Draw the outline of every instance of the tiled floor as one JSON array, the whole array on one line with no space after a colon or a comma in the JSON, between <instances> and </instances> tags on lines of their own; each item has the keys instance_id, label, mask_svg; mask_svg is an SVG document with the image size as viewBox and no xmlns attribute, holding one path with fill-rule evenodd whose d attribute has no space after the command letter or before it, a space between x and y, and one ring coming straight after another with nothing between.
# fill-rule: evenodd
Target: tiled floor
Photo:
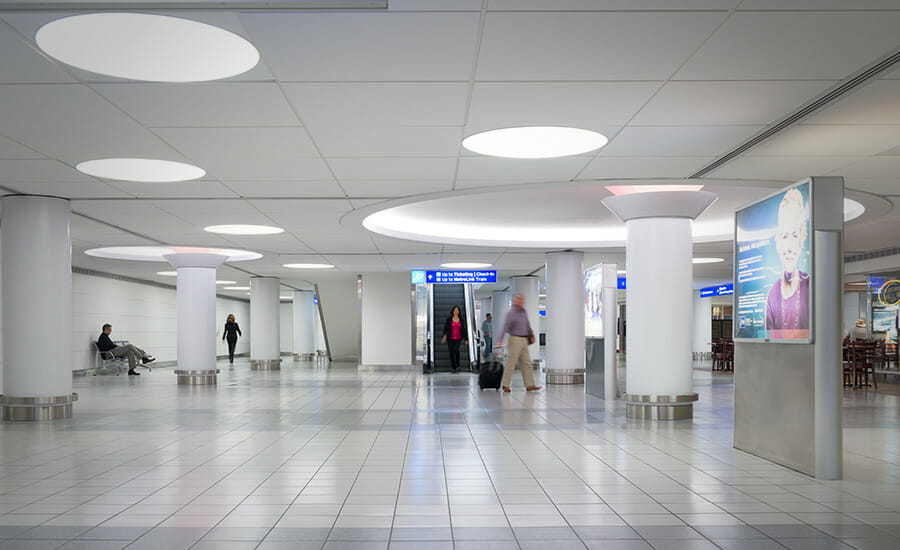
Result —
<instances>
[{"instance_id":1,"label":"tiled floor","mask_svg":"<svg viewBox=\"0 0 900 550\"><path fill-rule=\"evenodd\" d=\"M860 392L845 395L845 481L824 483L732 449L732 375L694 370L700 399L693 422L661 423L625 421L621 403L604 409L604 401L585 398L581 387L554 386L541 393L524 393L517 374L513 393L479 392L471 374L423 376L414 370L377 371L336 364L328 368L287 362L282 372L250 372L246 362L222 366L219 387L178 387L170 368L139 376L77 378L74 384L81 397L73 421L36 424L0 423L0 549L223 549L553 549L739 549L900 548L900 397Z\"/></svg>"}]
</instances>

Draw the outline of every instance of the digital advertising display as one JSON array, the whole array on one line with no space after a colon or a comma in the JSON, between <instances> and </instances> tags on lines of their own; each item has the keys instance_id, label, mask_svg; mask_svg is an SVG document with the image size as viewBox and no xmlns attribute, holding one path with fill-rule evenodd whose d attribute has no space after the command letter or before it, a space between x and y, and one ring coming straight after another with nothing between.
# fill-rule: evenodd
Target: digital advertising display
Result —
<instances>
[{"instance_id":1,"label":"digital advertising display","mask_svg":"<svg viewBox=\"0 0 900 550\"><path fill-rule=\"evenodd\" d=\"M812 247L811 185L808 181L780 191L735 212L734 306L735 310L734 337L735 341L769 341L807 343L813 340Z\"/></svg>"},{"instance_id":2,"label":"digital advertising display","mask_svg":"<svg viewBox=\"0 0 900 550\"><path fill-rule=\"evenodd\" d=\"M585 276L584 280L585 312L585 337L603 338L602 307L602 264L599 264L584 271Z\"/></svg>"}]
</instances>

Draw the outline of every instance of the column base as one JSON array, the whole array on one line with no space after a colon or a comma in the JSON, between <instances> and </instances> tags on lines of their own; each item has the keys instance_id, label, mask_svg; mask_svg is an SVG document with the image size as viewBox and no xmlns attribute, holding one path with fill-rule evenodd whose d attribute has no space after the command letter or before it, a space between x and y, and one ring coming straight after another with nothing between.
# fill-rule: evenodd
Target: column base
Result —
<instances>
[{"instance_id":1,"label":"column base","mask_svg":"<svg viewBox=\"0 0 900 550\"><path fill-rule=\"evenodd\" d=\"M693 419L693 402L698 401L698 394L694 393L689 395L640 395L626 394L626 417L635 419L664 421Z\"/></svg>"},{"instance_id":2,"label":"column base","mask_svg":"<svg viewBox=\"0 0 900 550\"><path fill-rule=\"evenodd\" d=\"M572 385L585 383L584 382L585 369L579 369L561 370L555 369L546 369L546 384Z\"/></svg>"},{"instance_id":3,"label":"column base","mask_svg":"<svg viewBox=\"0 0 900 550\"><path fill-rule=\"evenodd\" d=\"M261 360L251 359L250 364L251 370L280 370L281 359L271 359Z\"/></svg>"},{"instance_id":4,"label":"column base","mask_svg":"<svg viewBox=\"0 0 900 550\"><path fill-rule=\"evenodd\" d=\"M78 400L78 393L68 395L49 397L12 397L0 395L0 418L4 421L37 421L63 419L71 418L73 414L72 404Z\"/></svg>"},{"instance_id":5,"label":"column base","mask_svg":"<svg viewBox=\"0 0 900 550\"><path fill-rule=\"evenodd\" d=\"M293 354L293 360L296 361L309 361L314 359L316 354L312 353L295 354L297 353Z\"/></svg>"},{"instance_id":6,"label":"column base","mask_svg":"<svg viewBox=\"0 0 900 550\"><path fill-rule=\"evenodd\" d=\"M211 370L175 370L174 372L177 376L177 385L217 385L217 374L219 373L219 369L213 369Z\"/></svg>"}]
</instances>

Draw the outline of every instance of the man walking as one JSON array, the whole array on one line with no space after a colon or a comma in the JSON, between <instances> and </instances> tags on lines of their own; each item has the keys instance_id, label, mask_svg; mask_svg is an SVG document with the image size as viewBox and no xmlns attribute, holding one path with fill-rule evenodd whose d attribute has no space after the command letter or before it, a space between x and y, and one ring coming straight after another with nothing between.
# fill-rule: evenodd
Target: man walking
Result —
<instances>
[{"instance_id":1,"label":"man walking","mask_svg":"<svg viewBox=\"0 0 900 550\"><path fill-rule=\"evenodd\" d=\"M486 318L483 322L481 328L482 336L485 343L485 347L483 353L483 357L486 361L491 354L493 346L492 331L492 318L491 313L487 313Z\"/></svg>"},{"instance_id":2,"label":"man walking","mask_svg":"<svg viewBox=\"0 0 900 550\"><path fill-rule=\"evenodd\" d=\"M102 328L102 332L98 339L97 343L98 349L102 352L109 352L116 357L126 357L129 364L129 368L128 375L139 376L140 374L135 371L139 359L144 365L156 360L153 357L148 355L142 350L131 344L122 346L118 346L109 338L112 328L112 324L104 324Z\"/></svg>"},{"instance_id":3,"label":"man walking","mask_svg":"<svg viewBox=\"0 0 900 550\"><path fill-rule=\"evenodd\" d=\"M502 379L502 387L504 392L510 392L510 385L513 369L517 363L521 371L524 383L527 391L541 390L540 386L534 385L533 372L533 367L529 352L528 347L535 339L533 331L528 320L524 305L525 300L523 295L517 293L513 299L513 306L506 315L504 324L498 338L498 347L502 347L504 335L508 334L507 357L504 366L504 371Z\"/></svg>"}]
</instances>

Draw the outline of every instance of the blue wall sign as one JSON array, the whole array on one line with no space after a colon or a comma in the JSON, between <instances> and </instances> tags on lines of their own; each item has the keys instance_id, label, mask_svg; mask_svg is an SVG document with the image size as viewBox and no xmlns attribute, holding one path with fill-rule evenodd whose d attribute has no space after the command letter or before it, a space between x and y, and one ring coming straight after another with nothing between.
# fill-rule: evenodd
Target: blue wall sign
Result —
<instances>
[{"instance_id":1,"label":"blue wall sign","mask_svg":"<svg viewBox=\"0 0 900 550\"><path fill-rule=\"evenodd\" d=\"M734 293L734 288L733 284L729 283L729 284L712 287L708 287L700 290L700 296L703 297L719 296L724 295L730 295Z\"/></svg>"},{"instance_id":2,"label":"blue wall sign","mask_svg":"<svg viewBox=\"0 0 900 550\"><path fill-rule=\"evenodd\" d=\"M426 275L425 271L421 270L415 270L411 272L411 284L424 284L426 281Z\"/></svg>"},{"instance_id":3,"label":"blue wall sign","mask_svg":"<svg viewBox=\"0 0 900 550\"><path fill-rule=\"evenodd\" d=\"M624 277L618 277L617 280L617 289L622 289L622 290L626 289L626 278Z\"/></svg>"},{"instance_id":4,"label":"blue wall sign","mask_svg":"<svg viewBox=\"0 0 900 550\"><path fill-rule=\"evenodd\" d=\"M479 270L475 271L459 271L454 270L450 271L425 271L425 283L440 284L479 283L494 283L497 279L496 270L484 271Z\"/></svg>"}]
</instances>

